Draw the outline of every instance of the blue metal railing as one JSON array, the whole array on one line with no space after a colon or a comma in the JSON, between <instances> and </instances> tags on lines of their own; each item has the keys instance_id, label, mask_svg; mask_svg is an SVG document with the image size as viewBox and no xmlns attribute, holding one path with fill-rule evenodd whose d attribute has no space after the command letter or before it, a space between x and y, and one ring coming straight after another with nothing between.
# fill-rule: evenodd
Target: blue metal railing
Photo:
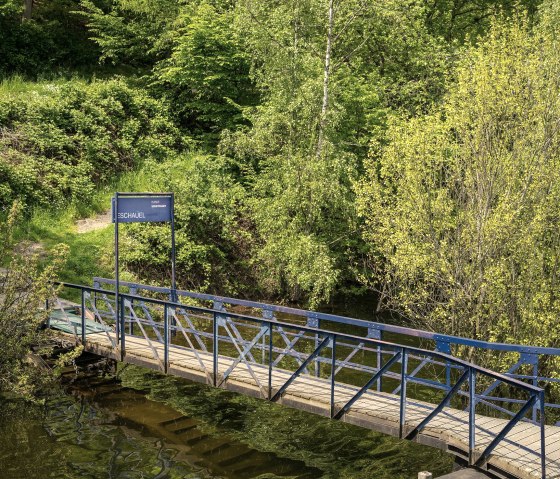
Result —
<instances>
[{"instance_id":1,"label":"blue metal railing","mask_svg":"<svg viewBox=\"0 0 560 479\"><path fill-rule=\"evenodd\" d=\"M542 374L542 367L551 356L560 362L560 348L540 347L517 344L498 343L435 333L429 331L324 313L283 306L188 291L177 290L177 297L209 302L214 310L226 311L226 305L249 308L258 312L266 319L275 319L276 315L288 323L298 319L312 327L330 330L346 326L351 326L355 334L366 338L385 339L389 335L391 341L407 343L423 340L423 347L455 356L459 355L459 348L470 348L476 352L485 351L507 354L518 356L503 374L546 389L556 384L560 384L560 379ZM152 286L129 282L120 282L121 286L129 289L132 294L142 295L143 292L164 294L171 299L171 292L169 288ZM493 393L504 383L494 380L479 397L482 402L495 399ZM94 287L115 286L115 281L107 278L94 277ZM451 387L451 379L452 365L446 363L445 368L446 381L441 387L447 390ZM417 365L412 375L419 374L433 362L429 360ZM560 411L560 404L551 398L546 403L546 407ZM534 405L532 413L533 421L537 420L537 406ZM529 374L518 373L523 367L531 369ZM518 401L514 398L509 398L503 403L514 404ZM502 412L513 416L513 412L506 408L502 408ZM382 384L381 379L377 386L380 391Z\"/></svg>"},{"instance_id":2,"label":"blue metal railing","mask_svg":"<svg viewBox=\"0 0 560 479\"><path fill-rule=\"evenodd\" d=\"M63 286L80 290L81 304L78 312L81 320L81 342L86 343L88 312L93 315L95 321L104 322L103 317L113 323L118 344L111 340L112 348L120 351L121 359L125 359L128 336L138 336L146 340L160 369L167 373L170 367L170 347L189 350L196 357L210 384L222 386L238 364L244 364L261 392L261 396L271 401L279 400L295 380L305 375L324 379L330 394L329 416L334 419L342 419L364 395L384 378L398 383L399 411L398 436L413 440L453 399L461 405L468 401L468 460L471 465L484 466L495 448L517 424L524 420L529 411L536 409L539 417L531 418L540 428L540 448L535 454L540 455L542 478L546 477L545 452L545 403L544 390L536 386L467 362L440 351L432 351L391 342L282 321L269 317L259 317L150 298L134 294L120 293L118 306L111 302L114 291L77 285L58 283ZM511 417L502 429L481 452L476 450L476 406L483 404L499 413L505 410L492 402L507 402L510 398L498 396L491 398L476 391L478 377L492 383L499 382L517 393L512 409L507 411ZM444 395L422 421L412 428L406 425L406 408L413 386L430 387L443 391ZM353 391L341 407L335 401L335 389L347 389L352 379L348 371L368 376L367 382ZM417 366L428 363L440 367L450 367L444 383L437 379L429 379L418 376ZM290 372L289 378L278 388L273 388L273 375L275 371ZM266 367L268 374L266 384L262 384L256 372L256 367ZM223 374L219 374L219 364L223 357L234 360ZM213 365L209 369L201 355L211 355ZM336 375L345 372L344 381L336 381ZM163 345L163 358L159 354L158 344ZM410 368L415 362L416 366L411 373ZM528 397L519 400L521 393ZM393 370L400 363L400 371ZM135 335L135 328L142 334ZM345 349L351 353L341 354ZM254 350L263 354L253 354Z\"/></svg>"}]
</instances>

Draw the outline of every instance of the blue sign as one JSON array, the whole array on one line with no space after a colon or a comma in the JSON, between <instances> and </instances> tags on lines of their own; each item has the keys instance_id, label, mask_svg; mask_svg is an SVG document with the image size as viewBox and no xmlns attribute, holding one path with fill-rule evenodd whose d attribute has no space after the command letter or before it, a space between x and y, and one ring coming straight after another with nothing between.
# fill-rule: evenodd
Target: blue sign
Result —
<instances>
[{"instance_id":1,"label":"blue sign","mask_svg":"<svg viewBox=\"0 0 560 479\"><path fill-rule=\"evenodd\" d=\"M128 197L126 196L119 196L118 201L118 208L117 217L119 223L148 222L168 222L172 220L172 201L171 196ZM115 197L112 200L112 222L115 223Z\"/></svg>"}]
</instances>

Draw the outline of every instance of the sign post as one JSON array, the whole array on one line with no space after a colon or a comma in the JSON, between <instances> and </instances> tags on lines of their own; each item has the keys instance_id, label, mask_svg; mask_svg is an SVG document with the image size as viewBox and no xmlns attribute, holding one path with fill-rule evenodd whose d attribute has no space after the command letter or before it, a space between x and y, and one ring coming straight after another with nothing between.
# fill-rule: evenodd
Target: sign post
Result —
<instances>
[{"instance_id":1,"label":"sign post","mask_svg":"<svg viewBox=\"0 0 560 479\"><path fill-rule=\"evenodd\" d=\"M124 308L122 308L122 324L119 324L119 313L120 309L119 296L120 285L119 280L119 223L154 222L171 222L171 268L172 276L171 299L175 303L177 299L176 290L176 266L174 208L174 193L128 193L116 192L112 200L112 220L115 225L115 280L116 284L115 297L116 329L117 343L122 339L124 343Z\"/></svg>"}]
</instances>

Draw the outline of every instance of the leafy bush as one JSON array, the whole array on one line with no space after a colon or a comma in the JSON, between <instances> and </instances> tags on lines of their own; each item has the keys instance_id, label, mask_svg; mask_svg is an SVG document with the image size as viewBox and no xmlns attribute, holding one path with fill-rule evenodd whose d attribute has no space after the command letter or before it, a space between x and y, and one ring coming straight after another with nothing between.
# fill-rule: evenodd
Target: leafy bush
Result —
<instances>
[{"instance_id":1,"label":"leafy bush","mask_svg":"<svg viewBox=\"0 0 560 479\"><path fill-rule=\"evenodd\" d=\"M31 362L28 357L32 346L39 346L45 339L45 334L39 328L46 315L39 310L44 306L46 298L51 299L55 293L52 283L61 267L67 254L67 248L60 244L53 252L51 262L41 270L36 255L13 255L13 228L21 213L21 205L16 202L11 207L6 221L0 223L0 264L8 267L0 271L0 339L2 346L2 358L0 362L0 394L10 392L32 399L38 388L45 385L50 376Z\"/></svg>"},{"instance_id":2,"label":"leafy bush","mask_svg":"<svg viewBox=\"0 0 560 479\"><path fill-rule=\"evenodd\" d=\"M136 167L145 159L163 160L173 149L180 145L180 135L168 120L165 108L145 93L127 86L122 79L88 84L73 82L45 87L39 92L29 92L24 95L3 95L0 100L0 207L4 208L17 198L29 206L61 206L69 199L86 199L92 195L95 185L106 181L119 173Z\"/></svg>"},{"instance_id":3,"label":"leafy bush","mask_svg":"<svg viewBox=\"0 0 560 479\"><path fill-rule=\"evenodd\" d=\"M174 191L176 200L175 210L177 253L177 279L182 288L233 294L241 291L254 290L256 286L249 276L248 259L252 246L250 221L243 209L246 192L235 180L225 160L219 157L202 156L182 157L151 168L154 189ZM121 257L128 268L144 279L156 280L169 284L170 272L170 232L168 224L134 224L123 227L124 239Z\"/></svg>"},{"instance_id":4,"label":"leafy bush","mask_svg":"<svg viewBox=\"0 0 560 479\"><path fill-rule=\"evenodd\" d=\"M523 22L497 23L488 38L464 57L458 72L458 83L451 89L444 106L425 117L394 124L389 131L390 144L377 161L371 160L368 178L361 186L361 211L367 222L365 236L373 250L370 277L380 289L389 307L437 331L494 341L523 341L530 344L556 347L560 342L558 323L560 312L559 282L560 246L558 206L560 202L560 102L559 23L549 30L531 31Z\"/></svg>"}]
</instances>

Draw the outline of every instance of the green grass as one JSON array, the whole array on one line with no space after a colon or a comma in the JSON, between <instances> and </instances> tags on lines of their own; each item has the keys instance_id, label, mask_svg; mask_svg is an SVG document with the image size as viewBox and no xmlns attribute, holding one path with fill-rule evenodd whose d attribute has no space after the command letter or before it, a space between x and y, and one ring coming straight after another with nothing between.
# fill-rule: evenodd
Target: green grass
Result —
<instances>
[{"instance_id":1,"label":"green grass","mask_svg":"<svg viewBox=\"0 0 560 479\"><path fill-rule=\"evenodd\" d=\"M57 78L50 80L43 80L36 82L29 81L20 76L16 75L11 77L0 80L0 97L5 96L13 98L23 95L35 94L36 95L51 95L53 90L70 81L77 83L85 83L86 80L76 77L70 80L62 78Z\"/></svg>"},{"instance_id":2,"label":"green grass","mask_svg":"<svg viewBox=\"0 0 560 479\"><path fill-rule=\"evenodd\" d=\"M54 210L38 209L34 211L30 218L22 222L13 234L17 243L24 241L42 244L45 252L41 260L44 263L49 261L53 248L62 243L69 246L69 255L65 266L59 275L60 281L91 285L93 275L114 277L114 227L110 225L102 229L79 234L76 229L76 223L78 219L90 217L109 210L111 205L111 199L115 191L153 191L158 185L151 179L150 168L146 166L140 170L126 173L111 183L100 188L92 200L87 202L81 202L70 204L65 210ZM121 271L122 279L130 279L125 271Z\"/></svg>"}]
</instances>

